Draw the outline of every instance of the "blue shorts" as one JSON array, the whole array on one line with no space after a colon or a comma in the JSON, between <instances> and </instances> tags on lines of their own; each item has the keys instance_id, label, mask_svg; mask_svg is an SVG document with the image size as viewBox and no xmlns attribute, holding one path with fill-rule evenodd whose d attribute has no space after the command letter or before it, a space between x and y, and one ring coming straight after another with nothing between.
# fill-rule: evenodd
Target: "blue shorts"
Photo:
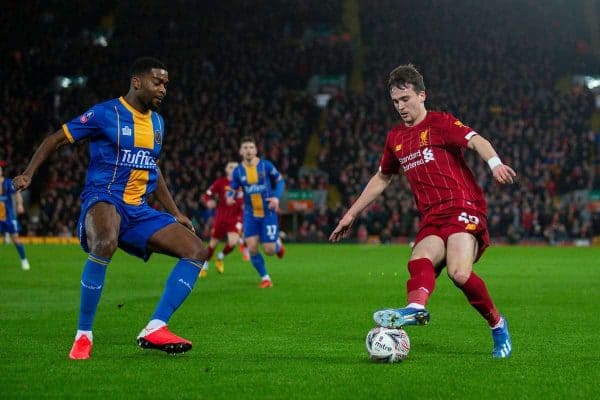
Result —
<instances>
[{"instance_id":1,"label":"blue shorts","mask_svg":"<svg viewBox=\"0 0 600 400\"><path fill-rule=\"evenodd\" d=\"M20 230L20 228L17 220L15 219L11 219L13 220L0 221L0 233L2 233L17 234Z\"/></svg>"},{"instance_id":2,"label":"blue shorts","mask_svg":"<svg viewBox=\"0 0 600 400\"><path fill-rule=\"evenodd\" d=\"M85 219L89 209L95 204L99 202L104 202L109 203L115 206L116 210L121 217L118 242L119 247L125 251L146 261L150 258L152 252L148 250L147 245L148 240L153 234L166 226L177 222L173 216L167 213L153 209L147 203L137 206L127 205L121 200L112 196L107 193L97 192L87 192L82 195L82 203L78 226L78 234L81 245L85 252L90 252L87 242L87 238L85 230Z\"/></svg>"},{"instance_id":3,"label":"blue shorts","mask_svg":"<svg viewBox=\"0 0 600 400\"><path fill-rule=\"evenodd\" d=\"M277 241L279 234L278 214L274 213L270 213L264 217L261 218L252 216L252 214L246 213L244 215L244 236L247 237L256 236L260 235L260 239L262 243L271 243Z\"/></svg>"}]
</instances>

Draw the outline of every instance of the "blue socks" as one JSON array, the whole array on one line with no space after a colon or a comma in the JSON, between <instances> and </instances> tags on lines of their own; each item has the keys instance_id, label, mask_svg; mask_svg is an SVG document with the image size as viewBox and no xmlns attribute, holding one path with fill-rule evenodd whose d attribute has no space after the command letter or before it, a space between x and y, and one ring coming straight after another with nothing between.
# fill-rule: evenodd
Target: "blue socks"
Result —
<instances>
[{"instance_id":1,"label":"blue socks","mask_svg":"<svg viewBox=\"0 0 600 400\"><path fill-rule=\"evenodd\" d=\"M254 255L251 255L251 261L254 267L257 271L261 277L266 277L264 276L268 275L266 268L264 259L261 253L258 253Z\"/></svg>"},{"instance_id":2,"label":"blue socks","mask_svg":"<svg viewBox=\"0 0 600 400\"><path fill-rule=\"evenodd\" d=\"M187 297L192 290L201 268L201 262L191 259L180 259L173 269L166 283L166 286L161 299L151 319L157 319L167 323L172 315ZM105 280L106 270L110 260L90 253L87 261L84 267L81 280L81 301L80 305L78 330L83 331L91 331L98 304L100 299Z\"/></svg>"},{"instance_id":3,"label":"blue socks","mask_svg":"<svg viewBox=\"0 0 600 400\"><path fill-rule=\"evenodd\" d=\"M78 329L84 331L91 331L98 304L100 299L105 280L106 270L110 260L105 258L94 255L90 253L84 267L81 279L81 297L79 315L79 322Z\"/></svg>"},{"instance_id":4,"label":"blue socks","mask_svg":"<svg viewBox=\"0 0 600 400\"><path fill-rule=\"evenodd\" d=\"M15 244L16 247L19 254L21 260L25 260L26 258L25 250L23 244Z\"/></svg>"},{"instance_id":5,"label":"blue socks","mask_svg":"<svg viewBox=\"0 0 600 400\"><path fill-rule=\"evenodd\" d=\"M157 319L167 323L172 315L183 302L191 292L197 279L202 266L203 262L193 259L180 259L173 269L167 280L163 294L151 319Z\"/></svg>"}]
</instances>

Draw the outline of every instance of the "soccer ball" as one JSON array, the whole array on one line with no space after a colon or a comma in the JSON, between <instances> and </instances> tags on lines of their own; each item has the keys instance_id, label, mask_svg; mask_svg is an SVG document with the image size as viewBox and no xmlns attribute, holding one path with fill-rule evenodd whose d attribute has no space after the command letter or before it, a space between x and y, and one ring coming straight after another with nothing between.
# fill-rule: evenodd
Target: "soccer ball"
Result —
<instances>
[{"instance_id":1,"label":"soccer ball","mask_svg":"<svg viewBox=\"0 0 600 400\"><path fill-rule=\"evenodd\" d=\"M380 327L375 327L368 332L366 339L366 348L370 359L377 362L388 363L398 362L404 360L408 355L410 348L410 341L408 336L404 330L400 328L396 329L392 329Z\"/></svg>"}]
</instances>

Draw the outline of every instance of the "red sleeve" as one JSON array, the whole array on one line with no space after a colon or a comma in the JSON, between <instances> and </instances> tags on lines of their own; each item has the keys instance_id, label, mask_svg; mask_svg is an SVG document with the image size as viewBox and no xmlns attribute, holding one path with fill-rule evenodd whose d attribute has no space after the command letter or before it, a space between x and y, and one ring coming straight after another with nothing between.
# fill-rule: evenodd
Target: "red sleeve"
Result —
<instances>
[{"instance_id":1,"label":"red sleeve","mask_svg":"<svg viewBox=\"0 0 600 400\"><path fill-rule=\"evenodd\" d=\"M388 134L381 159L379 170L382 174L389 175L397 174L400 168L400 164L393 150L392 145L393 145L392 140L394 136L393 131L390 131Z\"/></svg>"},{"instance_id":2,"label":"red sleeve","mask_svg":"<svg viewBox=\"0 0 600 400\"><path fill-rule=\"evenodd\" d=\"M459 120L450 114L444 114L442 119L443 123L443 128L445 132L445 143L450 144L457 145L464 148L468 148L468 142L473 136L479 134L470 127L464 124Z\"/></svg>"}]
</instances>

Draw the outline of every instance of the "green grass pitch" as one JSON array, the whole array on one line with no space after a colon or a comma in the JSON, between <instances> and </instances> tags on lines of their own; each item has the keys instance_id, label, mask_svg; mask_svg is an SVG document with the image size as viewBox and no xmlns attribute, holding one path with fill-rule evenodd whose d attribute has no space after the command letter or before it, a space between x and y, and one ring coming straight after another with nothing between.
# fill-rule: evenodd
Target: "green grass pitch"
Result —
<instances>
[{"instance_id":1,"label":"green grass pitch","mask_svg":"<svg viewBox=\"0 0 600 400\"><path fill-rule=\"evenodd\" d=\"M408 247L394 246L322 245L288 245L285 259L267 258L267 265L275 286L269 290L258 289L258 277L250 264L243 262L237 250L226 259L226 273L220 277L212 265L208 278L197 282L195 290L169 323L174 332L193 341L194 348L186 354L174 356L138 348L134 340L152 313L174 260L156 255L146 264L119 251L111 262L95 323L92 359L85 361L70 361L67 356L75 333L79 300L79 279L85 255L77 246L27 246L32 270L22 273L14 246L0 246L0 398L147 399L260 399L281 398L350 399L397 398L440 399L541 398L594 398L598 388L600 351L598 306L600 302L600 252L598 248L491 247L475 269L483 277L499 309L508 317L513 338L513 358L506 360L491 359L491 336L485 323L444 274L439 280L428 307L432 316L429 326L406 328L412 344L408 360L397 364L374 364L367 359L364 342L367 331L374 326L371 312L382 307L404 305Z\"/></svg>"}]
</instances>

